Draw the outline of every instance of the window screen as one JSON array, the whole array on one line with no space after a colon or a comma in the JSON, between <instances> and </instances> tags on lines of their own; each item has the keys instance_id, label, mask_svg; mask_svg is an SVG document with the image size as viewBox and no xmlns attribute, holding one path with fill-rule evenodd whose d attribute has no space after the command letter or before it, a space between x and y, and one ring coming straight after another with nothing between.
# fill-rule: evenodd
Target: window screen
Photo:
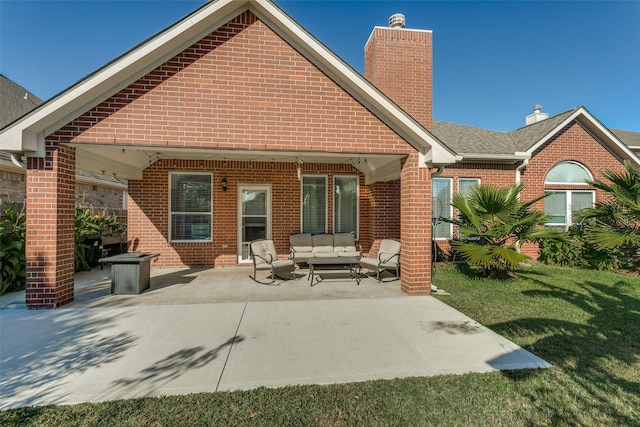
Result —
<instances>
[{"instance_id":1,"label":"window screen","mask_svg":"<svg viewBox=\"0 0 640 427\"><path fill-rule=\"evenodd\" d=\"M201 240L210 241L212 237L212 174L194 174L172 173L170 177L170 241L188 241Z\"/></svg>"}]
</instances>

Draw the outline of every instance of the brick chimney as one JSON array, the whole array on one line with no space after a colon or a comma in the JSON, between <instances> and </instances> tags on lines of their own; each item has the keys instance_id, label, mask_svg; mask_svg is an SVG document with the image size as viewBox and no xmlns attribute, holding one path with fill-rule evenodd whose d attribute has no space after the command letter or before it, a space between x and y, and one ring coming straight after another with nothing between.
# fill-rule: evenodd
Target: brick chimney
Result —
<instances>
[{"instance_id":1,"label":"brick chimney","mask_svg":"<svg viewBox=\"0 0 640 427\"><path fill-rule=\"evenodd\" d=\"M375 27L365 47L365 77L427 129L432 130L433 79L432 74L432 30L417 30L404 28L405 22L404 16L400 14L389 17L389 27Z\"/></svg>"}]
</instances>

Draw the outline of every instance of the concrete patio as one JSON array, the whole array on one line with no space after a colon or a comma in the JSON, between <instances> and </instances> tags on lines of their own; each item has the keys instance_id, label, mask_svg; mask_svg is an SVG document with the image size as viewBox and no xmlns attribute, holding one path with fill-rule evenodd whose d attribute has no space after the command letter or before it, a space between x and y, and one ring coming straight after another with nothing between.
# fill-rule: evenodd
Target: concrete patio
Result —
<instances>
[{"instance_id":1,"label":"concrete patio","mask_svg":"<svg viewBox=\"0 0 640 427\"><path fill-rule=\"evenodd\" d=\"M487 329L433 297L408 297L401 292L397 281L379 283L373 278L365 278L359 286L353 280L325 280L311 288L305 277L272 286L255 284L248 276L251 270L242 268L193 270L152 270L152 288L139 295L110 295L109 269L76 275L76 301L57 310L26 310L15 293L2 297L0 348L2 409L33 405L68 404L142 397L308 384L326 384L391 378L550 367L547 363Z\"/></svg>"}]
</instances>

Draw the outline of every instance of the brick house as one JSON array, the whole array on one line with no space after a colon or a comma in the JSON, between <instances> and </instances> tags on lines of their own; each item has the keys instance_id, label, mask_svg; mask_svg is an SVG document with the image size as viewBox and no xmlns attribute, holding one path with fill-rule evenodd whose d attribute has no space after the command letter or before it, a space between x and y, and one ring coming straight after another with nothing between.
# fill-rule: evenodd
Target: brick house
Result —
<instances>
[{"instance_id":1,"label":"brick house","mask_svg":"<svg viewBox=\"0 0 640 427\"><path fill-rule=\"evenodd\" d=\"M623 161L628 160L638 166L640 162L637 154L640 148L640 134L634 132L609 130L584 107L577 107L552 117L541 111L541 106L535 105L533 114L526 117L525 126L511 132L498 132L444 122L434 121L433 133L456 153L456 163L433 175L433 203L432 220L435 224L433 236L438 245L446 252L450 239L456 234L450 224L438 223L437 217L449 217L454 214L449 204L453 194L466 191L471 186L480 183L498 186L505 186L524 183L523 200L529 200L547 193L552 193L548 197L534 205L550 214L550 225L564 230L573 223L572 214L605 198L601 190L596 190L585 183L584 179L604 179L600 172L604 170L623 170ZM523 250L528 256L537 257L539 249L532 245L524 245Z\"/></svg>"},{"instance_id":2,"label":"brick house","mask_svg":"<svg viewBox=\"0 0 640 427\"><path fill-rule=\"evenodd\" d=\"M365 79L269 0L238 1L220 0L206 3L187 17L119 57L0 132L0 150L27 155L27 304L34 308L59 306L73 300L73 194L76 168L112 173L128 181L128 235L134 250L160 253L154 266L238 266L249 262L248 242L257 237L272 238L279 254L288 255L289 235L300 232L353 232L366 252L375 252L381 238L399 238L402 242L400 287L409 295L429 294L431 286L432 219L445 211L432 212L432 198L478 181L505 184L519 179L537 183L558 161L587 162L593 175L604 166L618 167L624 158L639 162L635 154L582 107L505 135L432 121L432 32L406 29L401 25L374 29L365 49ZM566 155L566 144L597 148L592 159ZM481 132L489 153L473 151L475 141L463 135ZM447 231L436 225L436 237ZM555 153L552 166L543 163ZM546 186L530 189L543 192Z\"/></svg>"}]
</instances>

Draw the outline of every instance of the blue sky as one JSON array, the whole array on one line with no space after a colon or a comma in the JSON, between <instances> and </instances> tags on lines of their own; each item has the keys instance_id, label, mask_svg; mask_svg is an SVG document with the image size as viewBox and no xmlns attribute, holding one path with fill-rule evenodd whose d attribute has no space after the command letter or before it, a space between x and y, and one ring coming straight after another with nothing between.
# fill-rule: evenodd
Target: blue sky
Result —
<instances>
[{"instance_id":1,"label":"blue sky","mask_svg":"<svg viewBox=\"0 0 640 427\"><path fill-rule=\"evenodd\" d=\"M640 131L640 1L330 1L278 0L278 4L297 21L359 72L363 73L363 48L374 26L386 26L388 17L396 12L405 14L408 28L429 29L434 31L434 119L503 131L509 131L521 127L534 104L542 104L544 111L553 115L582 104L609 128ZM62 1L0 0L0 72L45 100L52 97L119 55L180 19L201 5L204 1Z\"/></svg>"}]
</instances>

